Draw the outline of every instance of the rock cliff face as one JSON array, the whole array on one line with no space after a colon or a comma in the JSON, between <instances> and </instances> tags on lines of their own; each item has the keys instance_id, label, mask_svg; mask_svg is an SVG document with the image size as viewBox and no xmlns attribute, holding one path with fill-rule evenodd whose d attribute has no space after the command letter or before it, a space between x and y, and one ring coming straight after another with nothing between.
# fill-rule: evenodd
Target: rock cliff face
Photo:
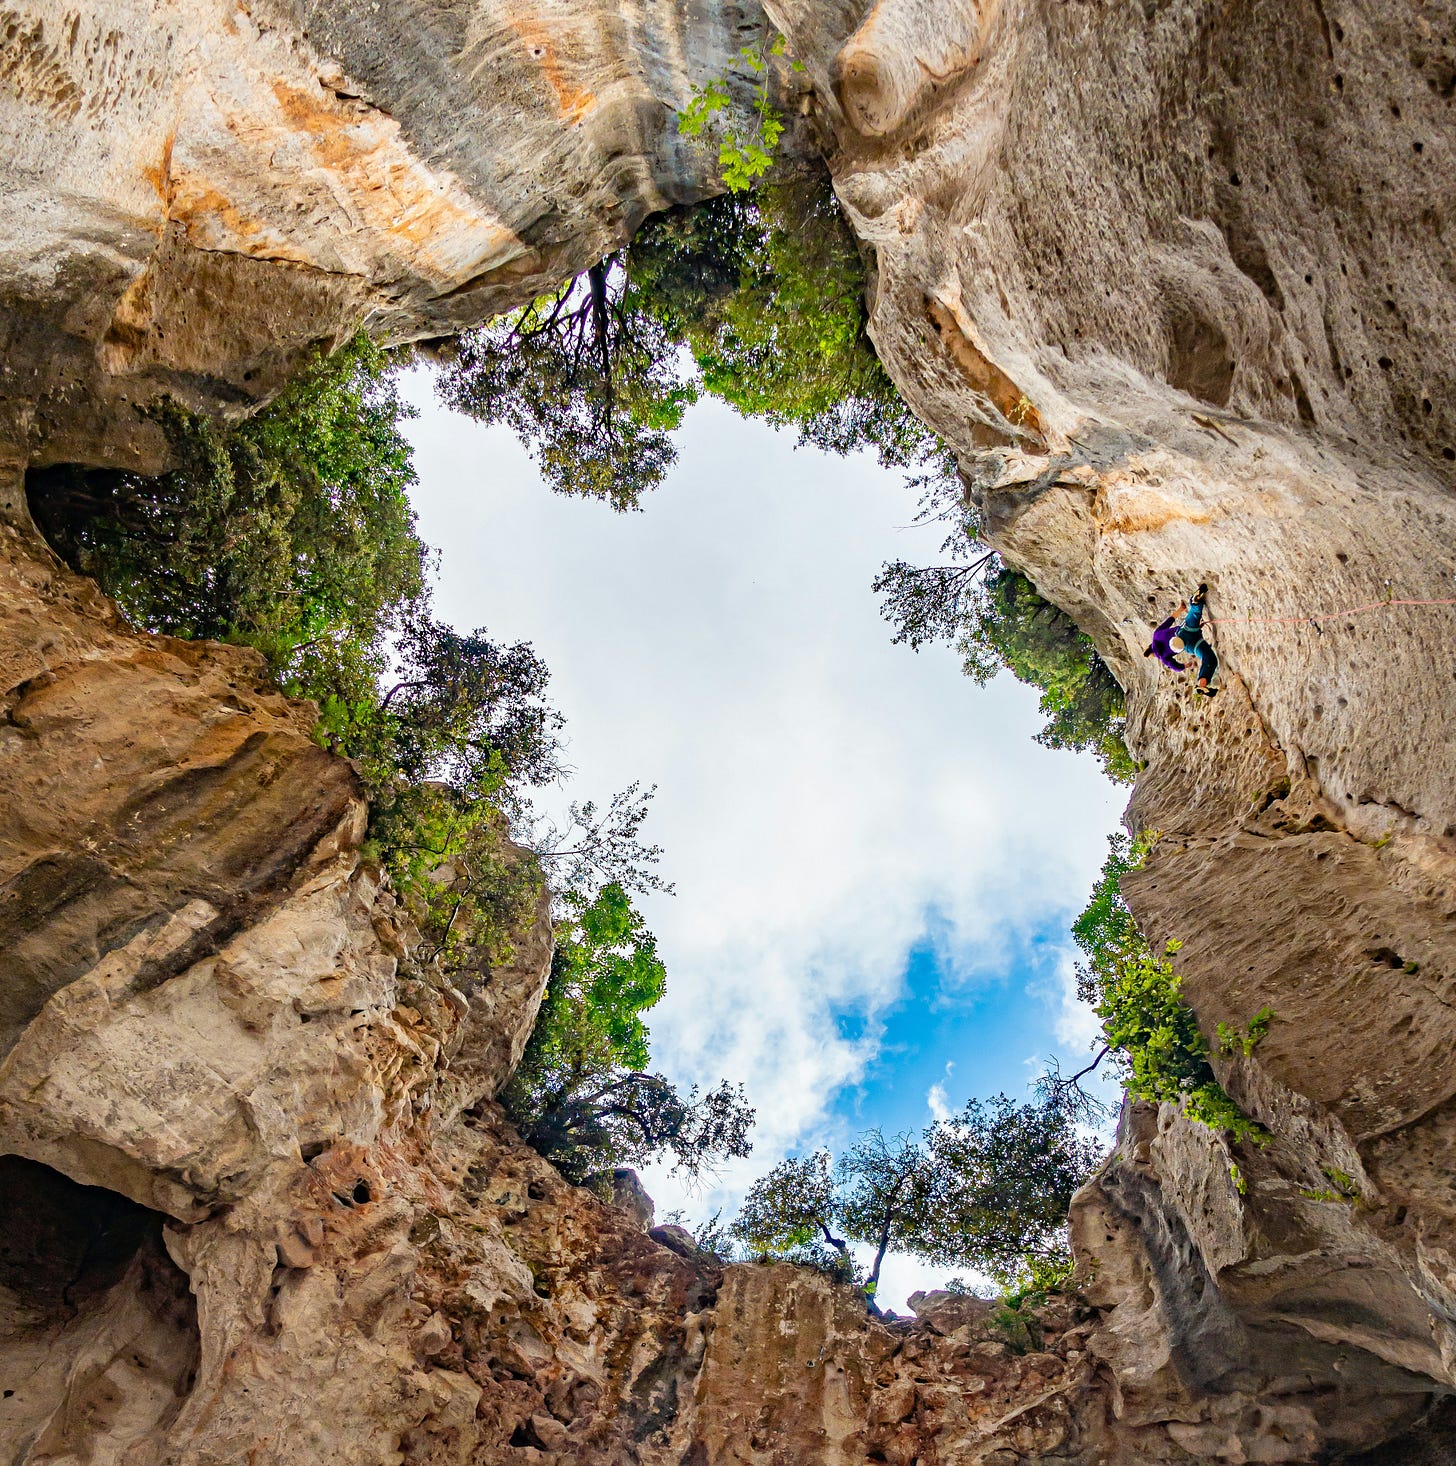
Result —
<instances>
[{"instance_id":1,"label":"rock cliff face","mask_svg":"<svg viewBox=\"0 0 1456 1466\"><path fill-rule=\"evenodd\" d=\"M1115 1306L1090 1347L1113 1367L1123 1419L1189 1410L1173 1437L1197 1455L1294 1460L1349 1443L1330 1396L1352 1388L1392 1407L1403 1391L1453 1383L1450 996L1456 973L1456 744L1448 735L1456 691L1439 651L1456 627L1455 607L1377 609L1381 601L1456 597L1456 337L1451 333L1453 88L1456 16L1448 7L1150 4L1113 16L1097 5L989 6L967 10L961 64L944 73L945 34L925 6L881 4L846 45L821 6L784 0L781 19L797 52L815 57L821 92L840 79L835 182L876 259L875 337L912 404L956 444L994 543L1088 631L1128 692L1132 747L1144 763L1130 817L1163 837L1127 894L1152 938L1181 938L1180 969L1205 1030L1272 1007L1276 1023L1253 1057L1223 1063L1230 1091L1277 1136L1268 1150L1240 1152L1241 1192L1217 1143L1167 1117L1133 1116L1117 1160L1080 1203L1076 1237L1105 1266L1092 1298ZM1201 578L1210 583L1225 690L1211 705L1141 656L1149 627Z\"/></svg>"},{"instance_id":2,"label":"rock cliff face","mask_svg":"<svg viewBox=\"0 0 1456 1466\"><path fill-rule=\"evenodd\" d=\"M977 1306L932 1295L915 1324L879 1325L823 1280L782 1268L720 1268L673 1233L570 1187L516 1140L491 1102L528 1032L550 957L544 916L520 940L516 961L468 994L409 966L399 914L357 852L364 817L351 771L312 745L308 712L271 693L247 652L138 637L36 541L24 516L23 469L65 460L148 466L159 446L135 408L165 391L218 411L262 401L311 348L366 324L395 340L443 334L517 301L620 241L648 211L712 187L706 161L670 124L691 83L723 72L762 18L752 6L441 3L30 3L0 10L0 919L0 1446L16 1462L314 1462L989 1463L1453 1459L1446 1398L1456 1387L1456 1065L1451 1060L1456 907L1456 688L1446 658L1453 608L1349 608L1456 596L1456 281L1452 237L1456 15L1448 4L1153 0L1121 8L1053 0L770 0L814 91L812 127L874 266L873 326L883 358L913 406L956 447L994 543L1091 634L1127 690L1139 778L1131 818L1163 836L1129 896L1153 937L1180 937L1188 992L1207 1028L1272 1007L1277 1022L1253 1055L1220 1061L1230 1090L1276 1139L1237 1153L1171 1113L1129 1112L1114 1159L1077 1201L1073 1234L1092 1276L1082 1312L1047 1316L1044 1338L1014 1340ZM1209 704L1140 657L1148 626L1199 578L1210 581L1225 690Z\"/></svg>"},{"instance_id":3,"label":"rock cliff face","mask_svg":"<svg viewBox=\"0 0 1456 1466\"><path fill-rule=\"evenodd\" d=\"M648 213L709 191L709 154L678 139L672 113L762 26L757 7L647 0L623 6L580 0L544 7L451 0L421 6L314 0L202 0L180 7L161 0L121 0L104 6L25 1L0 9L0 285L0 421L40 461L102 461L145 468L162 446L131 408L163 392L211 411L241 412L270 396L316 345L333 346L362 322L392 340L442 336L516 304L614 249Z\"/></svg>"}]
</instances>

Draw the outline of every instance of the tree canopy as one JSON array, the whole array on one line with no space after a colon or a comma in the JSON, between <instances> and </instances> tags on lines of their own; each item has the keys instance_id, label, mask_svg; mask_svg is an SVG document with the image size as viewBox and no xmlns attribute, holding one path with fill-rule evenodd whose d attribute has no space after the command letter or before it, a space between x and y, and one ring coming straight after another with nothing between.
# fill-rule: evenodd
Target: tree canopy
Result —
<instances>
[{"instance_id":1,"label":"tree canopy","mask_svg":"<svg viewBox=\"0 0 1456 1466\"><path fill-rule=\"evenodd\" d=\"M688 406L704 393L800 435L801 440L840 453L872 447L888 465L942 471L949 460L935 436L910 413L880 365L869 338L863 262L823 172L681 207L650 217L628 245L519 311L463 335L437 383L443 402L482 421L505 423L528 445L548 484L557 491L602 498L619 510L640 507L641 496L660 483L676 457L672 438Z\"/></svg>"},{"instance_id":2,"label":"tree canopy","mask_svg":"<svg viewBox=\"0 0 1456 1466\"><path fill-rule=\"evenodd\" d=\"M669 1157L676 1169L693 1178L722 1159L747 1156L753 1115L740 1088L724 1081L704 1095L695 1088L685 1094L663 1075L649 1072L648 1030L641 1016L662 997L667 977L654 942L621 883L609 882L593 895L572 894L557 927L557 947L541 1011L521 1062L502 1099L524 1137L572 1181L580 1183L618 1167Z\"/></svg>"},{"instance_id":3,"label":"tree canopy","mask_svg":"<svg viewBox=\"0 0 1456 1466\"><path fill-rule=\"evenodd\" d=\"M409 446L399 424L413 413L399 395L391 358L361 334L331 355L321 356L266 409L240 424L222 426L168 403L157 412L177 466L155 477L120 471L69 469L42 471L44 492L31 495L37 522L63 559L96 580L137 625L182 637L241 638L260 646L281 670L293 649L318 637L345 633L368 644L383 632L396 608L423 593L427 558L407 496L415 481Z\"/></svg>"},{"instance_id":4,"label":"tree canopy","mask_svg":"<svg viewBox=\"0 0 1456 1466\"><path fill-rule=\"evenodd\" d=\"M755 1184L731 1230L747 1249L822 1266L839 1277L858 1280L873 1303L884 1258L892 1248L940 1264L973 1268L1008 1286L1034 1272L1045 1278L1071 1269L1064 1227L1071 1197L1101 1159L1101 1147L1081 1135L1068 1111L1044 1100L1020 1105L1001 1094L986 1104L972 1099L958 1115L927 1128L919 1139L902 1134L887 1139L879 1129L867 1132L835 1162L825 1151L786 1159ZM862 1277L848 1245L854 1241L870 1247L872 1260Z\"/></svg>"},{"instance_id":5,"label":"tree canopy","mask_svg":"<svg viewBox=\"0 0 1456 1466\"><path fill-rule=\"evenodd\" d=\"M640 496L658 485L676 456L670 435L697 394L697 387L682 371L677 344L644 305L623 253L617 252L522 309L463 334L437 382L444 403L484 423L503 423L528 444L544 480L555 491L603 499L619 510L639 507Z\"/></svg>"},{"instance_id":6,"label":"tree canopy","mask_svg":"<svg viewBox=\"0 0 1456 1466\"><path fill-rule=\"evenodd\" d=\"M1171 941L1157 954L1140 932L1120 890L1120 879L1142 862L1153 842L1150 836L1135 840L1119 833L1111 837L1109 854L1088 904L1073 926L1073 935L1086 960L1078 966L1078 996L1092 1005L1102 1025L1103 1045L1093 1065L1109 1055L1127 1093L1135 1098L1179 1104L1190 1118L1240 1139L1264 1140L1265 1131L1245 1115L1220 1084L1211 1065L1209 1045L1181 991L1182 981L1172 964L1181 944ZM1048 1083L1066 1105L1076 1107L1075 1082L1053 1075ZM1258 1025L1249 1046L1267 1029L1269 1015L1254 1015Z\"/></svg>"}]
</instances>

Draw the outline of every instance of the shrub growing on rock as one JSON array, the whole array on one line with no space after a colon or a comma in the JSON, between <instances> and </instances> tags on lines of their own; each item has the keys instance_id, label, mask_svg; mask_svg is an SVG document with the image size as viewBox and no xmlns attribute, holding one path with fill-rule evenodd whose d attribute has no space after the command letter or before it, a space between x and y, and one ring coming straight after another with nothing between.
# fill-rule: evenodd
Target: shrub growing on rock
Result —
<instances>
[{"instance_id":1,"label":"shrub growing on rock","mask_svg":"<svg viewBox=\"0 0 1456 1466\"><path fill-rule=\"evenodd\" d=\"M1181 979L1171 963L1181 944L1170 941L1161 954L1154 952L1139 930L1120 892L1120 878L1141 863L1153 841L1149 836L1135 841L1118 833L1110 838L1110 851L1088 905L1072 928L1086 960L1078 968L1078 995L1091 1004L1102 1023L1104 1045L1095 1062L1110 1054L1126 1092L1135 1098L1180 1104L1189 1117L1239 1140L1263 1141L1267 1133L1244 1113L1221 1086L1211 1066L1209 1045L1181 993ZM1257 1014L1259 1036L1268 1028L1269 1014Z\"/></svg>"}]
</instances>

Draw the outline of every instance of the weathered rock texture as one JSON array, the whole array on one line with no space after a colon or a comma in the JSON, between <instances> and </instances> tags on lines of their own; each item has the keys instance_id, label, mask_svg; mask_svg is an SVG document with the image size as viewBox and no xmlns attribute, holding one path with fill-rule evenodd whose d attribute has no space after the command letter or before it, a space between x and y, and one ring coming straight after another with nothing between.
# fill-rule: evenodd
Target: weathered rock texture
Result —
<instances>
[{"instance_id":1,"label":"weathered rock texture","mask_svg":"<svg viewBox=\"0 0 1456 1466\"><path fill-rule=\"evenodd\" d=\"M569 1187L516 1140L490 1101L521 1049L550 959L545 918L521 936L516 961L467 993L407 962L408 931L357 850L363 814L351 771L312 745L307 712L270 692L248 653L139 638L32 538L20 486L28 463L154 464L159 445L135 409L163 393L233 412L265 399L310 349L366 324L395 340L440 335L523 298L620 241L648 211L712 187L707 153L682 147L670 120L692 83L728 71L759 12L656 0L631 5L117 0L86 8L34 2L0 13L0 890L0 1449L15 1462L333 1462L972 1463L1450 1461L1456 1439L1456 1081L1456 743L1450 607L1341 614L1370 601L1456 595L1455 15L1448 0L1406 8L1364 0L1153 0L1121 7L1054 0L769 0L816 96L814 125L874 267L873 330L910 403L957 448L991 540L1087 629L1126 687L1140 776L1131 817L1163 837L1128 895L1154 938L1180 937L1188 991L1208 1029L1272 1006L1276 1024L1253 1055L1220 1061L1227 1086L1276 1139L1237 1151L1171 1113L1129 1112L1114 1160L1077 1200L1073 1233L1090 1275L1085 1306L1015 1340L977 1305L932 1296L915 1324L880 1325L823 1279L781 1268L720 1268L679 1233ZM1201 578L1210 581L1225 690L1211 705L1140 657L1149 624Z\"/></svg>"},{"instance_id":2,"label":"weathered rock texture","mask_svg":"<svg viewBox=\"0 0 1456 1466\"><path fill-rule=\"evenodd\" d=\"M1277 1138L1234 1155L1181 1121L1134 1114L1115 1162L1080 1202L1075 1235L1101 1267L1092 1297L1112 1311L1088 1347L1112 1368L1120 1419L1180 1418L1170 1433L1195 1456L1300 1460L1348 1447L1419 1393L1454 1385L1451 998L1456 977L1456 688L1447 662L1456 606L1338 614L1373 601L1456 597L1456 307L1450 170L1456 145L1456 13L1448 5L1151 3L1118 11L1087 4L943 6L883 0L857 30L814 0L770 4L835 115L835 182L877 264L872 328L909 401L958 448L990 539L1090 633L1128 691L1131 746L1144 762L1130 817L1163 837L1127 894L1152 937L1181 939L1186 988L1208 1032L1270 1006L1278 1018L1254 1056L1221 1065L1230 1090ZM1202 578L1210 583L1225 690L1211 705L1141 656L1151 625ZM951 33L968 61L945 74Z\"/></svg>"},{"instance_id":3,"label":"weathered rock texture","mask_svg":"<svg viewBox=\"0 0 1456 1466\"><path fill-rule=\"evenodd\" d=\"M458 0L423 6L328 0L199 0L180 7L160 0L121 0L101 6L21 0L0 10L0 420L41 461L109 461L124 467L150 464L162 445L131 408L164 392L212 411L245 409L272 394L316 345L333 346L362 323L395 340L443 335L518 303L618 246L648 213L709 191L711 152L680 140L671 119L692 86L720 73L763 26L757 6L642 0L623 6L577 0L544 8Z\"/></svg>"}]
</instances>

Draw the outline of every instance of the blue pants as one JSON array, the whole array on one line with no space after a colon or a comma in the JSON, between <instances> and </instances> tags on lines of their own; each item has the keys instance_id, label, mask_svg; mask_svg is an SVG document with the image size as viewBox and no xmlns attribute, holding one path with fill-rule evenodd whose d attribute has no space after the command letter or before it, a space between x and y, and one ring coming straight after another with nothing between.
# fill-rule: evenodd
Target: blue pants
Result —
<instances>
[{"instance_id":1,"label":"blue pants","mask_svg":"<svg viewBox=\"0 0 1456 1466\"><path fill-rule=\"evenodd\" d=\"M1204 636L1201 627L1204 606L1202 602L1194 602L1190 605L1179 634L1185 649L1193 653L1198 661L1198 676L1200 680L1211 680L1216 673L1219 664L1217 654Z\"/></svg>"}]
</instances>

